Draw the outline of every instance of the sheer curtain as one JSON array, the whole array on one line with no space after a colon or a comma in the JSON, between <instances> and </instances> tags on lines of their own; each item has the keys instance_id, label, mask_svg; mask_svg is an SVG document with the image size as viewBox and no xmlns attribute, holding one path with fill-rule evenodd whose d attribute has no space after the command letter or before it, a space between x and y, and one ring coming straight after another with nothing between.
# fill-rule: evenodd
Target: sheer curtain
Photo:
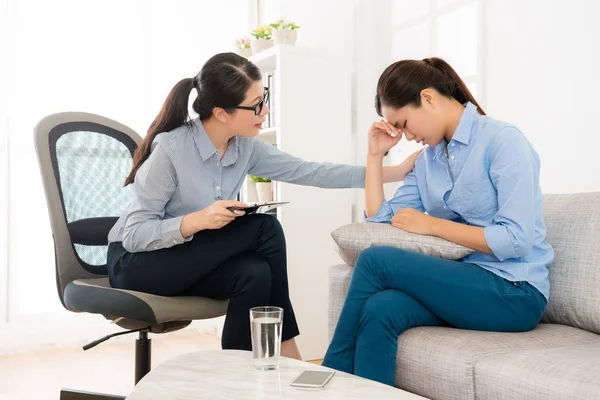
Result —
<instances>
[{"instance_id":1,"label":"sheer curtain","mask_svg":"<svg viewBox=\"0 0 600 400\"><path fill-rule=\"evenodd\" d=\"M45 201L33 145L33 128L37 121L49 114L64 111L82 111L95 113L114 119L131 127L143 136L172 86L180 79L194 76L209 57L215 53L234 50L233 40L249 31L253 2L248 0L211 1L207 0L53 0L0 0L1 20L8 35L0 39L2 58L0 96L0 154L3 158L0 166L0 220L8 212L8 228L4 234L0 233L0 250L8 250L5 263L9 282L0 286L0 306L7 303L5 319L13 323L66 314L57 298L54 271L53 245Z\"/></svg>"}]
</instances>

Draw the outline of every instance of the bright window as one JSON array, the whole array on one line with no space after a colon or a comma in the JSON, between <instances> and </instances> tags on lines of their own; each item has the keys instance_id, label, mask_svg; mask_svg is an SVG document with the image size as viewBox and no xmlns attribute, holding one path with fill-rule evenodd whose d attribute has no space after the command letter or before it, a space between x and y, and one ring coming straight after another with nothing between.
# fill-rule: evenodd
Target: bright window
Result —
<instances>
[{"instance_id":1,"label":"bright window","mask_svg":"<svg viewBox=\"0 0 600 400\"><path fill-rule=\"evenodd\" d=\"M0 259L0 275L4 264L8 265L8 285L0 285L1 306L8 300L8 320L21 320L62 310L56 291L53 246L46 205L33 144L33 127L45 115L65 111L85 111L109 117L131 127L143 136L173 85L181 79L194 76L209 57L218 52L234 51L233 41L249 31L251 1L245 0L229 0L225 2L206 0L53 0L6 0L0 3L1 20L6 31L11 32L6 41L0 42L3 62L1 83L7 83L7 90L0 90L0 105L8 105L0 114L0 155L7 146L7 157L3 156L0 168L0 223L7 208L2 199L8 197L9 222L8 235L0 233L0 250L8 249L7 262ZM8 183L2 180L7 174ZM7 280L2 276L0 282Z\"/></svg>"}]
</instances>

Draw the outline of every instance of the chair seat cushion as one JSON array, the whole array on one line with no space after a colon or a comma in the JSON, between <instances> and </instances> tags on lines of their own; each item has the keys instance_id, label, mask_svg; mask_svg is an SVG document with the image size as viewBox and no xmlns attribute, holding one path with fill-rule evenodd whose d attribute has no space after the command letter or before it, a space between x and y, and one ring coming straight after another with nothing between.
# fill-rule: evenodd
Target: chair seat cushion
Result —
<instances>
[{"instance_id":1,"label":"chair seat cushion","mask_svg":"<svg viewBox=\"0 0 600 400\"><path fill-rule=\"evenodd\" d=\"M475 389L477 398L486 399L496 398L505 399L552 400L550 399L573 400L600 400L600 342L594 344L526 350L502 354L484 358L478 361L475 367Z\"/></svg>"},{"instance_id":2,"label":"chair seat cushion","mask_svg":"<svg viewBox=\"0 0 600 400\"><path fill-rule=\"evenodd\" d=\"M176 297L165 297L134 291L112 288L107 277L94 279L79 279L69 283L65 289L65 304L74 311L85 312L126 318L151 324L159 324L174 321L187 321L212 318L224 315L227 310L228 300L216 300L207 298L186 296Z\"/></svg>"},{"instance_id":3,"label":"chair seat cushion","mask_svg":"<svg viewBox=\"0 0 600 400\"><path fill-rule=\"evenodd\" d=\"M575 346L593 343L600 344L600 335L567 326L550 324L541 324L531 332L515 333L507 333L472 331L440 327L422 327L410 329L399 337L396 377L396 386L432 399L458 399L462 400L475 399L474 375L476 366L483 360L502 354L520 354L526 350L542 350L551 352L567 346ZM504 398L495 394L476 398ZM510 369L512 364L508 363L505 368ZM523 395L523 399L529 398Z\"/></svg>"}]
</instances>

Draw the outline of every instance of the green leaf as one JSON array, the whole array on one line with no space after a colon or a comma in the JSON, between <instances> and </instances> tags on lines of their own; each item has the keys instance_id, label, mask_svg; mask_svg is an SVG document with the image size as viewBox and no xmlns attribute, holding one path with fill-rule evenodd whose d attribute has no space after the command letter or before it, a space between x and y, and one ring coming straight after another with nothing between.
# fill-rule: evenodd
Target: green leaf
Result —
<instances>
[{"instance_id":1,"label":"green leaf","mask_svg":"<svg viewBox=\"0 0 600 400\"><path fill-rule=\"evenodd\" d=\"M249 175L252 181L253 181L256 183L267 183L271 182L271 180L267 178L259 177L251 175Z\"/></svg>"}]
</instances>

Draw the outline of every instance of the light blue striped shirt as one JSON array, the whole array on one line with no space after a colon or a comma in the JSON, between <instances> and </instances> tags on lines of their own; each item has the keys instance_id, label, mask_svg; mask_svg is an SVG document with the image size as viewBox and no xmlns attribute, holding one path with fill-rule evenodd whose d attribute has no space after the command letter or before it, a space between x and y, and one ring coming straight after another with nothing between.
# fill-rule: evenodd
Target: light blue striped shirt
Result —
<instances>
[{"instance_id":1,"label":"light blue striped shirt","mask_svg":"<svg viewBox=\"0 0 600 400\"><path fill-rule=\"evenodd\" d=\"M203 209L218 200L235 200L248 173L278 181L325 188L364 188L365 167L305 161L280 151L276 147L254 138L235 136L229 142L227 151L222 158L208 136L199 119L195 119L190 126L182 126L172 131L160 134L155 138L150 156L138 170L134 182L134 198L108 235L108 242L122 242L124 248L130 252L148 251L171 247L192 239L183 237L180 231L181 219L187 214Z\"/></svg>"},{"instance_id":2,"label":"light blue striped shirt","mask_svg":"<svg viewBox=\"0 0 600 400\"><path fill-rule=\"evenodd\" d=\"M514 126L478 114L475 106L468 102L450 144L445 141L434 147L429 147L419 156L415 168L406 178L391 200L384 201L377 214L366 221L388 223L398 209L411 207L436 217L484 228L485 239L493 254L476 252L465 258L464 262L476 264L510 281L525 281L536 287L548 300L549 294L548 269L554 259L554 251L546 240L546 229L542 214L543 202L539 183L540 161L536 152L523 134Z\"/></svg>"}]
</instances>

